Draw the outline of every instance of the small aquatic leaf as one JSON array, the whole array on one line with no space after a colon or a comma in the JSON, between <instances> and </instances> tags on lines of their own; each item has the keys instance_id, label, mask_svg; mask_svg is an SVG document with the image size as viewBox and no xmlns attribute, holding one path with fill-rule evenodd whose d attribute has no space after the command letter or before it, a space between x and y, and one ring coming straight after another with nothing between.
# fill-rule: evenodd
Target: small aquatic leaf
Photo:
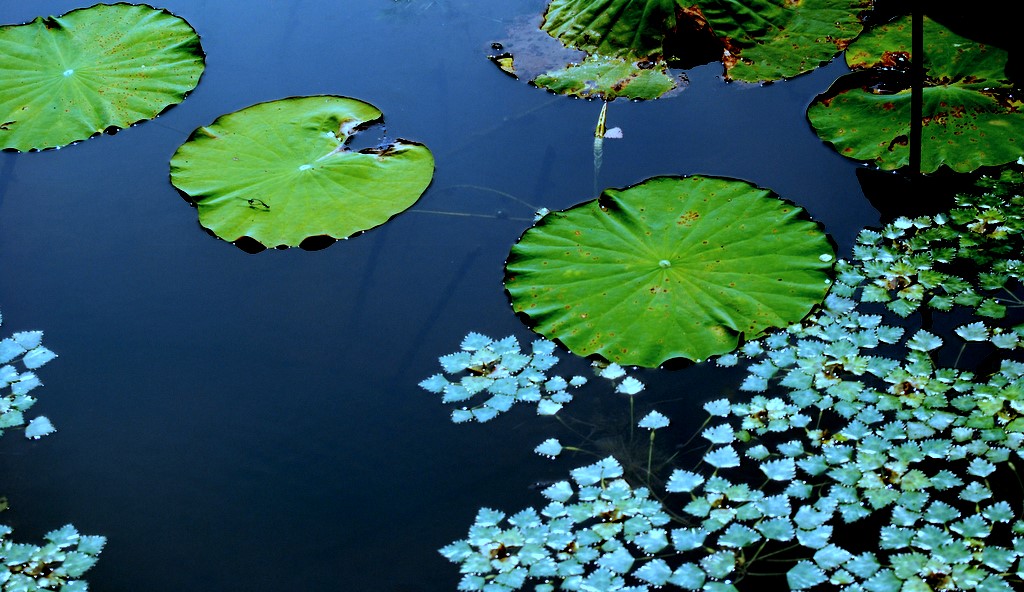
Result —
<instances>
[{"instance_id":1,"label":"small aquatic leaf","mask_svg":"<svg viewBox=\"0 0 1024 592\"><path fill-rule=\"evenodd\" d=\"M718 399L704 404L704 408L711 416L720 417L728 417L730 410L730 402L726 399Z\"/></svg>"},{"instance_id":2,"label":"small aquatic leaf","mask_svg":"<svg viewBox=\"0 0 1024 592\"><path fill-rule=\"evenodd\" d=\"M736 565L736 557L733 552L725 551L719 551L710 554L702 558L699 563L708 576L720 579L725 578L732 573Z\"/></svg>"},{"instance_id":3,"label":"small aquatic leaf","mask_svg":"<svg viewBox=\"0 0 1024 592\"><path fill-rule=\"evenodd\" d=\"M437 394L442 393L449 384L448 380L441 374L436 374L418 383L418 386L430 392Z\"/></svg>"},{"instance_id":4,"label":"small aquatic leaf","mask_svg":"<svg viewBox=\"0 0 1024 592\"><path fill-rule=\"evenodd\" d=\"M636 394L643 390L644 386L642 382L633 377L625 377L616 387L616 392L617 392L631 396Z\"/></svg>"},{"instance_id":5,"label":"small aquatic leaf","mask_svg":"<svg viewBox=\"0 0 1024 592\"><path fill-rule=\"evenodd\" d=\"M700 474L681 469L675 469L671 475L666 486L666 492L683 493L692 491L705 481L705 477Z\"/></svg>"},{"instance_id":6,"label":"small aquatic leaf","mask_svg":"<svg viewBox=\"0 0 1024 592\"><path fill-rule=\"evenodd\" d=\"M745 455L750 458L756 460L763 460L771 455L771 453L765 445L759 444L746 449Z\"/></svg>"},{"instance_id":7,"label":"small aquatic leaf","mask_svg":"<svg viewBox=\"0 0 1024 592\"><path fill-rule=\"evenodd\" d=\"M592 485L603 480L622 476L623 472L621 464L612 457L606 457L596 463L575 469L571 471L573 477L579 485L583 486Z\"/></svg>"},{"instance_id":8,"label":"small aquatic leaf","mask_svg":"<svg viewBox=\"0 0 1024 592\"><path fill-rule=\"evenodd\" d=\"M1000 501L987 507L982 511L982 515L993 522L1009 522L1016 516L1009 504L1005 501Z\"/></svg>"},{"instance_id":9,"label":"small aquatic leaf","mask_svg":"<svg viewBox=\"0 0 1024 592\"><path fill-rule=\"evenodd\" d=\"M761 536L753 529L744 525L732 523L718 539L718 543L724 546L740 548L748 546L760 540Z\"/></svg>"},{"instance_id":10,"label":"small aquatic leaf","mask_svg":"<svg viewBox=\"0 0 1024 592\"><path fill-rule=\"evenodd\" d=\"M620 574L628 573L633 566L635 560L625 547L620 546L612 552L604 554L597 562L598 566Z\"/></svg>"},{"instance_id":11,"label":"small aquatic leaf","mask_svg":"<svg viewBox=\"0 0 1024 592\"><path fill-rule=\"evenodd\" d=\"M979 321L961 326L955 330L956 334L965 340L970 341L986 341L989 337L988 327L983 323Z\"/></svg>"},{"instance_id":12,"label":"small aquatic leaf","mask_svg":"<svg viewBox=\"0 0 1024 592\"><path fill-rule=\"evenodd\" d=\"M798 529L796 534L799 544L810 549L819 549L827 545L832 534L832 527L827 525L812 531L802 530Z\"/></svg>"},{"instance_id":13,"label":"small aquatic leaf","mask_svg":"<svg viewBox=\"0 0 1024 592\"><path fill-rule=\"evenodd\" d=\"M636 577L657 587L662 586L667 583L673 572L672 568L662 559L655 559L646 563L633 572Z\"/></svg>"},{"instance_id":14,"label":"small aquatic leaf","mask_svg":"<svg viewBox=\"0 0 1024 592\"><path fill-rule=\"evenodd\" d=\"M25 352L25 354L22 358L22 362L29 370L34 370L52 360L58 355L45 347L39 345Z\"/></svg>"},{"instance_id":15,"label":"small aquatic leaf","mask_svg":"<svg viewBox=\"0 0 1024 592\"><path fill-rule=\"evenodd\" d=\"M700 528L677 528L672 531L671 536L673 545L676 550L681 552L696 549L702 546L709 533L705 530Z\"/></svg>"},{"instance_id":16,"label":"small aquatic leaf","mask_svg":"<svg viewBox=\"0 0 1024 592\"><path fill-rule=\"evenodd\" d=\"M924 351L930 351L941 346L942 342L941 338L925 330L919 330L907 343L907 347L913 350Z\"/></svg>"},{"instance_id":17,"label":"small aquatic leaf","mask_svg":"<svg viewBox=\"0 0 1024 592\"><path fill-rule=\"evenodd\" d=\"M627 375L625 371L619 364L613 362L600 370L599 375L604 378L611 380L616 380Z\"/></svg>"},{"instance_id":18,"label":"small aquatic leaf","mask_svg":"<svg viewBox=\"0 0 1024 592\"><path fill-rule=\"evenodd\" d=\"M711 427L704 430L701 435L710 442L714 444L730 444L736 440L735 432L729 424L722 424Z\"/></svg>"},{"instance_id":19,"label":"small aquatic leaf","mask_svg":"<svg viewBox=\"0 0 1024 592\"><path fill-rule=\"evenodd\" d=\"M971 502L979 502L989 498L992 496L991 490L980 482L970 482L960 493L960 498Z\"/></svg>"},{"instance_id":20,"label":"small aquatic leaf","mask_svg":"<svg viewBox=\"0 0 1024 592\"><path fill-rule=\"evenodd\" d=\"M701 568L692 563L684 563L677 568L667 582L688 590L697 590L701 589L706 579L706 574Z\"/></svg>"},{"instance_id":21,"label":"small aquatic leaf","mask_svg":"<svg viewBox=\"0 0 1024 592\"><path fill-rule=\"evenodd\" d=\"M669 545L668 536L664 530L660 529L656 529L642 534L633 539L633 543L637 545L641 550L650 555L657 553Z\"/></svg>"},{"instance_id":22,"label":"small aquatic leaf","mask_svg":"<svg viewBox=\"0 0 1024 592\"><path fill-rule=\"evenodd\" d=\"M558 414L556 413L562 409L562 404L553 401L549 399L544 399L539 401L537 407L537 413L540 415L546 415L548 416Z\"/></svg>"},{"instance_id":23,"label":"small aquatic leaf","mask_svg":"<svg viewBox=\"0 0 1024 592\"><path fill-rule=\"evenodd\" d=\"M654 430L666 427L669 425L669 419L664 415L656 411L651 411L638 422L638 427Z\"/></svg>"},{"instance_id":24,"label":"small aquatic leaf","mask_svg":"<svg viewBox=\"0 0 1024 592\"><path fill-rule=\"evenodd\" d=\"M765 463L760 466L761 469L769 479L777 481L790 481L796 477L796 466L794 460L790 458L783 459L779 459Z\"/></svg>"},{"instance_id":25,"label":"small aquatic leaf","mask_svg":"<svg viewBox=\"0 0 1024 592\"><path fill-rule=\"evenodd\" d=\"M37 439L41 437L52 433L56 431L50 420L44 416L38 416L31 420L25 428L24 434L26 438L33 439Z\"/></svg>"},{"instance_id":26,"label":"small aquatic leaf","mask_svg":"<svg viewBox=\"0 0 1024 592\"><path fill-rule=\"evenodd\" d=\"M727 468L740 466L740 460L738 454L732 446L726 446L715 449L704 456L704 460L709 464L717 468Z\"/></svg>"},{"instance_id":27,"label":"small aquatic leaf","mask_svg":"<svg viewBox=\"0 0 1024 592\"><path fill-rule=\"evenodd\" d=\"M549 438L543 442L534 449L537 454L551 458L558 456L562 450L562 446L558 440L554 438Z\"/></svg>"},{"instance_id":28,"label":"small aquatic leaf","mask_svg":"<svg viewBox=\"0 0 1024 592\"><path fill-rule=\"evenodd\" d=\"M460 344L460 348L467 351L472 351L479 350L486 347L492 343L493 339L482 334L474 332L469 332Z\"/></svg>"},{"instance_id":29,"label":"small aquatic leaf","mask_svg":"<svg viewBox=\"0 0 1024 592\"><path fill-rule=\"evenodd\" d=\"M787 541L792 540L795 536L796 532L795 528L791 521L785 518L772 518L758 523L755 527L767 540Z\"/></svg>"},{"instance_id":30,"label":"small aquatic leaf","mask_svg":"<svg viewBox=\"0 0 1024 592\"><path fill-rule=\"evenodd\" d=\"M171 181L198 209L200 224L230 243L247 236L265 247L295 247L311 236L343 239L381 225L416 202L434 177L434 158L424 145L400 139L378 149L350 150L347 143L360 127L381 119L382 113L375 107L358 99L336 96L306 96L261 103L222 116L208 126L197 128L171 158Z\"/></svg>"},{"instance_id":31,"label":"small aquatic leaf","mask_svg":"<svg viewBox=\"0 0 1024 592\"><path fill-rule=\"evenodd\" d=\"M828 580L826 575L820 568L810 561L802 560L796 563L786 574L787 582L792 590L802 590L811 588Z\"/></svg>"},{"instance_id":32,"label":"small aquatic leaf","mask_svg":"<svg viewBox=\"0 0 1024 592\"><path fill-rule=\"evenodd\" d=\"M485 406L481 406L471 410L472 418L481 423L484 423L491 420L499 414L498 410L494 408Z\"/></svg>"}]
</instances>

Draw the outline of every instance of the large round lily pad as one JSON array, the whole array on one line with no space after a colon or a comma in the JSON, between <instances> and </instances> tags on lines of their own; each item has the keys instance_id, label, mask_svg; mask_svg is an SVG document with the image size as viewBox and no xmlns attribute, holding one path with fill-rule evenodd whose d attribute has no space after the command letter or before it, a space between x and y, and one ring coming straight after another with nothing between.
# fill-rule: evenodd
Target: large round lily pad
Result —
<instances>
[{"instance_id":1,"label":"large round lily pad","mask_svg":"<svg viewBox=\"0 0 1024 592\"><path fill-rule=\"evenodd\" d=\"M203 53L198 35L186 21L166 11L143 5L120 4L101 5L75 10L59 17L40 17L27 24L0 26L0 148L27 151L64 146L107 131L126 128L132 124L154 117L171 105L181 102L197 85L205 66Z\"/></svg>"},{"instance_id":2,"label":"large round lily pad","mask_svg":"<svg viewBox=\"0 0 1024 592\"><path fill-rule=\"evenodd\" d=\"M535 331L582 356L596 356L622 364L655 367L677 357L696 361L734 350L743 338L754 339L770 328L786 326L803 318L826 295L835 252L828 238L801 208L781 199L770 191L739 180L701 176L656 177L624 189L607 189L599 198L560 212L548 213L513 246L506 264L505 284L515 311L529 317Z\"/></svg>"},{"instance_id":3,"label":"large round lily pad","mask_svg":"<svg viewBox=\"0 0 1024 592\"><path fill-rule=\"evenodd\" d=\"M924 17L923 26L925 55L921 57L925 72L922 98L920 173L931 173L944 166L956 172L969 172L985 166L997 166L1016 161L1024 151L1024 107L1006 73L1008 55L1005 50L961 37L939 23ZM911 100L911 20L906 17L872 30L850 45L847 51L848 65L858 71L839 78L830 90L814 100L808 110L808 117L817 134L845 157L870 162L885 170L895 170L910 164Z\"/></svg>"},{"instance_id":4,"label":"large round lily pad","mask_svg":"<svg viewBox=\"0 0 1024 592\"><path fill-rule=\"evenodd\" d=\"M416 202L428 186L434 173L434 157L423 144L399 139L385 145L356 151L348 149L348 141L359 129L383 117L376 107L360 100L337 96L292 97L261 103L220 117L210 125L196 129L171 159L171 182L197 206L201 224L229 243L246 236L268 247L293 247L310 237L344 238L380 225Z\"/></svg>"}]
</instances>

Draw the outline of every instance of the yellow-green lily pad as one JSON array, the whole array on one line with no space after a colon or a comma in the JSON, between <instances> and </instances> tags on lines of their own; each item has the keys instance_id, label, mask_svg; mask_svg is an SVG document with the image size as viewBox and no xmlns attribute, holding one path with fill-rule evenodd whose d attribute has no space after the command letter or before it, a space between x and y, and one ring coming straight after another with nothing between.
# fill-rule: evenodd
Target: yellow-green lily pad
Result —
<instances>
[{"instance_id":1,"label":"yellow-green lily pad","mask_svg":"<svg viewBox=\"0 0 1024 592\"><path fill-rule=\"evenodd\" d=\"M326 96L294 97L259 104L219 117L212 124L196 129L171 158L171 182L197 207L201 225L229 243L247 237L269 248L299 246L306 238L325 237L342 239L377 226L414 204L430 184L434 170L434 158L425 145L402 139L380 146L356 151L349 148L349 139L369 124L382 120L382 114L375 106L350 97Z\"/></svg>"}]
</instances>

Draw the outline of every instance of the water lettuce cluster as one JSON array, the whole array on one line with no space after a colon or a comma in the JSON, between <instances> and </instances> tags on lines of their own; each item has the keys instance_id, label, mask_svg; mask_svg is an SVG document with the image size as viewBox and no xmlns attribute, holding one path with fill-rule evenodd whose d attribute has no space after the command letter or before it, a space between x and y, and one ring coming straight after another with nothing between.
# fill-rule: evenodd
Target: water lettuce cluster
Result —
<instances>
[{"instance_id":1,"label":"water lettuce cluster","mask_svg":"<svg viewBox=\"0 0 1024 592\"><path fill-rule=\"evenodd\" d=\"M1015 325L1006 309L1019 308L1020 253L1024 251L1024 172L1011 169L999 177L983 177L976 192L959 195L955 207L945 214L897 219L878 230L864 230L850 259L838 261L836 282L820 309L805 321L746 344L738 351L716 359L721 366L746 365L741 388L749 397L712 400L703 406L709 417L700 435L708 445L695 466L673 468L661 492L622 479L621 467L613 457L573 471L574 483L563 481L543 491L551 503L539 511L526 510L508 519L493 511L482 511L467 537L440 550L464 575L459 590L497 592L522 588L643 592L668 585L687 590L736 591L765 571L765 561L784 562L786 583L791 590L840 589L855 591L958 590L1009 591L1021 586L1024 533L1019 504L1014 465L1024 443L1024 364L1016 358L1024 343L1024 325ZM947 327L934 318L914 328L893 324L923 306L959 321ZM987 357L991 371L958 369L962 355Z\"/></svg>"}]
</instances>

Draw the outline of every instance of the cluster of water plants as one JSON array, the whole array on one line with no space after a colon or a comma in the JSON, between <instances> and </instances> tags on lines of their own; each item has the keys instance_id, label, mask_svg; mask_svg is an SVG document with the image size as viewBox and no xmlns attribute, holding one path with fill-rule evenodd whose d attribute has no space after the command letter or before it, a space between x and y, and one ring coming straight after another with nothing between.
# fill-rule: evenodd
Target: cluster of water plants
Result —
<instances>
[{"instance_id":1,"label":"cluster of water plants","mask_svg":"<svg viewBox=\"0 0 1024 592\"><path fill-rule=\"evenodd\" d=\"M0 588L5 592L28 592L36 590L52 590L64 592L84 592L87 588L87 582L79 578L94 565L106 541L104 536L83 536L70 524L46 534L43 546L15 541L11 538L12 528L0 524ZM0 434L21 427L26 438L37 439L55 432L55 428L47 417L40 415L27 421L25 415L37 401L33 393L42 383L35 371L58 356L42 344L43 333L39 331L20 331L0 340Z\"/></svg>"},{"instance_id":2,"label":"cluster of water plants","mask_svg":"<svg viewBox=\"0 0 1024 592\"><path fill-rule=\"evenodd\" d=\"M460 590L515 590L532 581L536 590L647 590L669 584L689 590L739 590L777 572L781 560L789 589L801 590L823 585L852 590L1013 590L1021 584L1024 526L1019 508L1024 490L1013 463L1024 443L1024 364L1016 353L1024 344L1024 324L1020 324L1020 253L1024 251L1024 172L1013 166L998 176L982 177L976 192L957 195L955 209L931 216L899 217L881 229L863 231L850 258L837 261L835 283L819 308L802 321L745 344L738 351L715 358L717 365L747 367L740 389L750 396L706 402L707 421L700 435L708 446L693 466L672 468L661 491L624 479L623 467L613 456L580 468L543 491L550 505L510 515L484 507L466 537L440 550L465 573ZM641 419L638 427L654 430L669 425L659 414Z\"/></svg>"}]
</instances>

